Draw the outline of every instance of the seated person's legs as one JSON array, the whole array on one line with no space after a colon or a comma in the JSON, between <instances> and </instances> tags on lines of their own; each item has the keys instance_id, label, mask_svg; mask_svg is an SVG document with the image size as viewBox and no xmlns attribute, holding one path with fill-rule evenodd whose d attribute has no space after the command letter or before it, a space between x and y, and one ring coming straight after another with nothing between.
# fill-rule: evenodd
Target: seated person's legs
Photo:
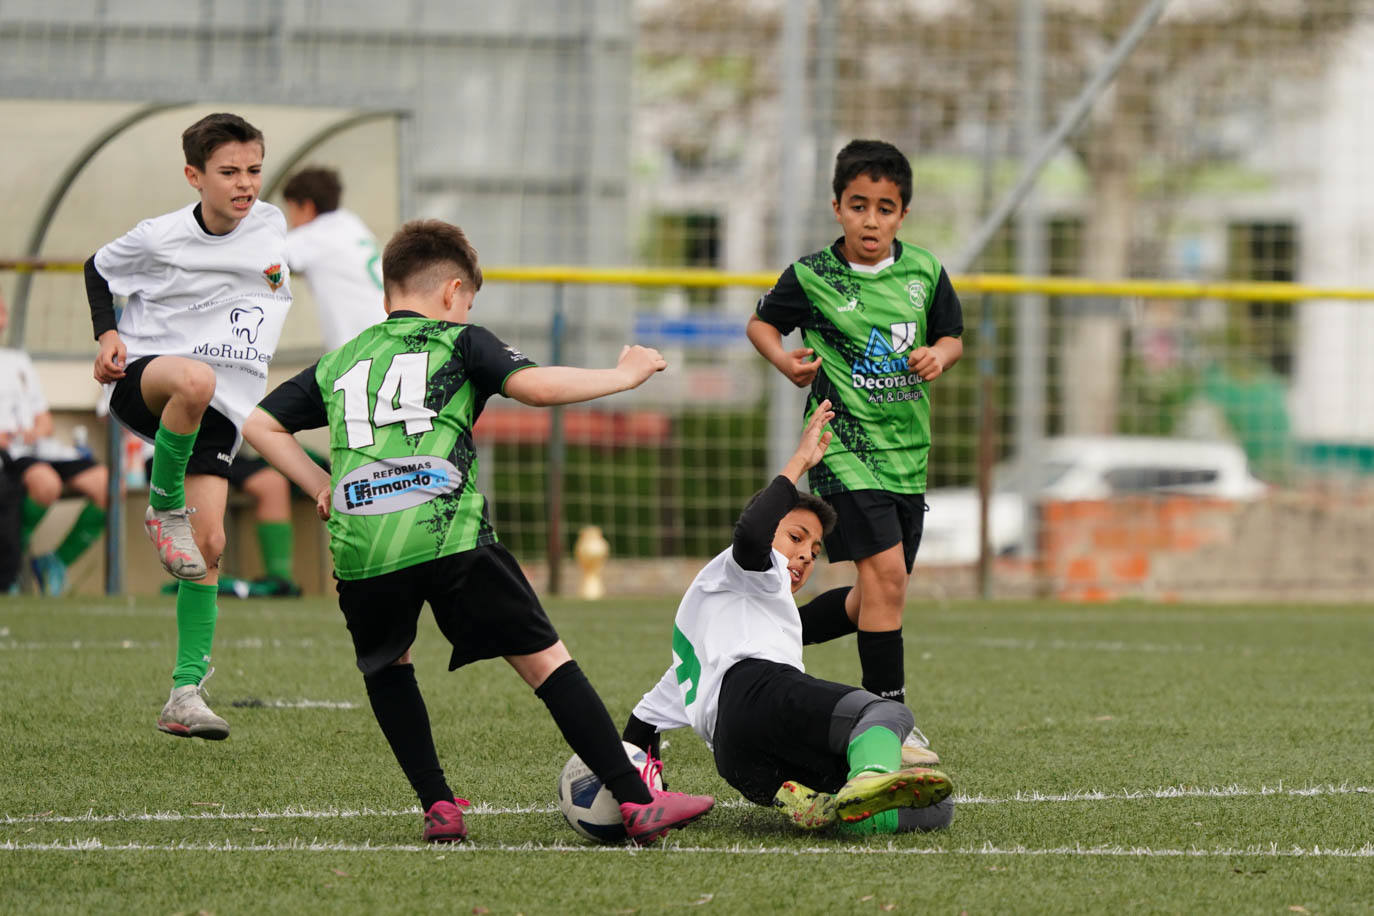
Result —
<instances>
[{"instance_id":1,"label":"seated person's legs","mask_svg":"<svg viewBox=\"0 0 1374 916\"><path fill-rule=\"evenodd\" d=\"M275 597L300 595L300 588L293 580L294 542L291 515L291 489L288 479L261 459L237 457L231 470L231 481L254 499L255 524L264 576L262 580L250 584L247 591L250 596Z\"/></svg>"},{"instance_id":2,"label":"seated person's legs","mask_svg":"<svg viewBox=\"0 0 1374 916\"><path fill-rule=\"evenodd\" d=\"M51 467L65 488L84 497L87 501L63 539L52 552L34 557L32 562L34 574L42 593L50 595L61 595L67 589L67 569L104 534L108 496L108 473L105 467L85 458L75 460L54 462Z\"/></svg>"}]
</instances>

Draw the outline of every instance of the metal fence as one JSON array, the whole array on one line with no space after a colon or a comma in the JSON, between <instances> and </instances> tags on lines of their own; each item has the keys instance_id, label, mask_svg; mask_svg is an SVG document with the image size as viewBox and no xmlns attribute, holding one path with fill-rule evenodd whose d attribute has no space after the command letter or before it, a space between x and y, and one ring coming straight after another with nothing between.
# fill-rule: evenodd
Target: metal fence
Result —
<instances>
[{"instance_id":1,"label":"metal fence","mask_svg":"<svg viewBox=\"0 0 1374 916\"><path fill-rule=\"evenodd\" d=\"M528 561L545 563L588 520L605 527L619 558L703 557L725 541L740 499L769 473L794 431L799 399L736 334L760 290L792 259L834 238L830 165L845 140L866 135L892 140L912 159L917 191L900 237L934 251L957 277L967 325L965 361L932 392L936 427L927 538L915 587L933 591L1166 596L1264 594L1369 596L1372 573L1359 555L1374 543L1363 521L1374 459L1374 309L1359 300L1374 283L1367 240L1374 235L1374 126L1365 99L1374 75L1374 0L765 0L514 2L415 0L403 8L338 0L267 0L235 5L132 0L57 4L3 0L0 4L0 113L25 141L6 146L0 257L81 258L140 218L183 202L173 134L208 105L244 106L268 128L268 180L301 150L338 165L379 236L409 215L444 216L468 228L487 264L523 265L482 293L477 316L540 359L604 365L636 331L662 342L677 368L640 392L562 415L560 423L492 412L487 432L498 525ZM1098 488L1050 490L1029 470L996 474L1005 496L983 499L993 551L981 568L969 560L966 491L1013 456L1047 456L1072 435L1095 462L1109 462L1101 438L1223 439L1244 455L1264 495L1223 499L1196 478L1219 468L1156 466L1165 494L1145 494L1146 472L1101 468ZM79 279L52 274L32 283L25 347L54 356L87 352ZM174 105L110 142L75 179L40 247L31 246L33 219L87 140L142 106ZM518 274L534 263L730 272L700 285L627 275ZM303 358L319 343L303 324L287 342ZM319 142L320 133L362 114L380 114ZM13 300L18 276L0 272L0 286Z\"/></svg>"}]
</instances>

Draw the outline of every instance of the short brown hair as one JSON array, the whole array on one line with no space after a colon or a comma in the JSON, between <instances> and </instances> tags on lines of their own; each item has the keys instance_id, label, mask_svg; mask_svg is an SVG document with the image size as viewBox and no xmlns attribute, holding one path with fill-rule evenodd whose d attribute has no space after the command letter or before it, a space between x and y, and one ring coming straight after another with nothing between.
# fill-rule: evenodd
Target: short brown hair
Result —
<instances>
[{"instance_id":1,"label":"short brown hair","mask_svg":"<svg viewBox=\"0 0 1374 916\"><path fill-rule=\"evenodd\" d=\"M258 142L265 149L264 133L239 116L229 113L213 113L204 117L186 129L181 136L186 163L201 171L205 169L207 161L220 146L233 142L251 143Z\"/></svg>"},{"instance_id":2,"label":"short brown hair","mask_svg":"<svg viewBox=\"0 0 1374 916\"><path fill-rule=\"evenodd\" d=\"M459 227L441 220L428 219L411 221L402 225L387 243L382 259L384 293L388 298L395 292L418 291L448 279L455 273L473 286L474 292L481 289L482 279L477 252Z\"/></svg>"},{"instance_id":3,"label":"short brown hair","mask_svg":"<svg viewBox=\"0 0 1374 916\"><path fill-rule=\"evenodd\" d=\"M823 534L829 534L833 529L837 521L837 514L834 508L827 502L821 498L810 493L798 491L798 504L793 508L811 511L817 516L821 524Z\"/></svg>"},{"instance_id":4,"label":"short brown hair","mask_svg":"<svg viewBox=\"0 0 1374 916\"><path fill-rule=\"evenodd\" d=\"M282 192L286 200L313 203L317 214L327 213L338 209L342 192L342 185L338 174L335 170L322 167L307 167L297 172L286 182Z\"/></svg>"}]
</instances>

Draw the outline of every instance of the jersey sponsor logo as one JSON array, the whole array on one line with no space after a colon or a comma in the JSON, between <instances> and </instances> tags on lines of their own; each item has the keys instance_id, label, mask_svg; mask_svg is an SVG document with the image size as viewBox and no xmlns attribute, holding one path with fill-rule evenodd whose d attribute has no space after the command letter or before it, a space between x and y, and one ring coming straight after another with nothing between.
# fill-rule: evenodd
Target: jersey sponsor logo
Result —
<instances>
[{"instance_id":1,"label":"jersey sponsor logo","mask_svg":"<svg viewBox=\"0 0 1374 916\"><path fill-rule=\"evenodd\" d=\"M249 344L255 344L265 316L264 310L256 305L249 307L237 307L231 310L230 315L231 329L234 336L242 339Z\"/></svg>"},{"instance_id":2,"label":"jersey sponsor logo","mask_svg":"<svg viewBox=\"0 0 1374 916\"><path fill-rule=\"evenodd\" d=\"M927 296L927 289L923 280L919 279L914 279L907 284L907 290L910 303L917 311L922 311L925 305Z\"/></svg>"},{"instance_id":3,"label":"jersey sponsor logo","mask_svg":"<svg viewBox=\"0 0 1374 916\"><path fill-rule=\"evenodd\" d=\"M851 369L851 383L855 389L872 392L881 390L906 389L921 382L919 374L910 371L906 357L901 354L915 343L919 328L916 322L900 322L890 325L887 336L878 328L871 328L868 342L863 355L853 361ZM913 397L897 396L889 392L886 401L917 400L920 396L919 389Z\"/></svg>"},{"instance_id":4,"label":"jersey sponsor logo","mask_svg":"<svg viewBox=\"0 0 1374 916\"><path fill-rule=\"evenodd\" d=\"M285 281L285 277L284 272L280 263L273 263L263 269L262 274L272 292L274 292L282 286Z\"/></svg>"},{"instance_id":5,"label":"jersey sponsor logo","mask_svg":"<svg viewBox=\"0 0 1374 916\"><path fill-rule=\"evenodd\" d=\"M462 482L462 472L447 460L433 456L412 456L403 458L388 458L366 464L342 477L334 489L333 505L336 510L349 515L381 515L410 509L457 490Z\"/></svg>"},{"instance_id":6,"label":"jersey sponsor logo","mask_svg":"<svg viewBox=\"0 0 1374 916\"><path fill-rule=\"evenodd\" d=\"M513 362L521 362L526 361L526 358L522 352L514 347L508 345L504 347Z\"/></svg>"}]
</instances>

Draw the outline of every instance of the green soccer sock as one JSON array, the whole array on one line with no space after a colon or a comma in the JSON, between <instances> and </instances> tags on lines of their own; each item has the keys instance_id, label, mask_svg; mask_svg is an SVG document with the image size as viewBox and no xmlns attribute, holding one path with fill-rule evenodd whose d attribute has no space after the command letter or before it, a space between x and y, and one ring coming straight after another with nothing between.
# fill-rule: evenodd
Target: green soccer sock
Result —
<instances>
[{"instance_id":1,"label":"green soccer sock","mask_svg":"<svg viewBox=\"0 0 1374 916\"><path fill-rule=\"evenodd\" d=\"M263 566L267 575L291 581L293 572L293 528L289 522L258 522L257 531Z\"/></svg>"},{"instance_id":2,"label":"green soccer sock","mask_svg":"<svg viewBox=\"0 0 1374 916\"><path fill-rule=\"evenodd\" d=\"M178 638L176 666L173 672L173 687L198 684L207 673L214 636L217 613L217 586L188 581L180 581L177 595L177 624Z\"/></svg>"},{"instance_id":3,"label":"green soccer sock","mask_svg":"<svg viewBox=\"0 0 1374 916\"><path fill-rule=\"evenodd\" d=\"M176 433L159 424L155 437L155 448L149 486L149 503L156 510L178 509L185 505L184 483L186 468L200 428L186 434Z\"/></svg>"},{"instance_id":4,"label":"green soccer sock","mask_svg":"<svg viewBox=\"0 0 1374 916\"><path fill-rule=\"evenodd\" d=\"M901 738L886 727L873 726L848 742L847 758L850 768L848 776L850 780L860 773L870 771L885 773L893 772L901 767ZM841 833L856 836L897 833L898 815L896 808L876 814L872 817L856 823L840 823L838 827Z\"/></svg>"},{"instance_id":5,"label":"green soccer sock","mask_svg":"<svg viewBox=\"0 0 1374 916\"><path fill-rule=\"evenodd\" d=\"M27 550L32 535L45 515L49 507L41 504L26 495L23 500L21 511L20 545L21 553Z\"/></svg>"},{"instance_id":6,"label":"green soccer sock","mask_svg":"<svg viewBox=\"0 0 1374 916\"><path fill-rule=\"evenodd\" d=\"M93 503L88 502L82 509L69 531L55 551L57 557L67 566L72 565L78 557L99 539L105 528L106 511Z\"/></svg>"},{"instance_id":7,"label":"green soccer sock","mask_svg":"<svg viewBox=\"0 0 1374 916\"><path fill-rule=\"evenodd\" d=\"M899 822L898 809L891 809L879 813L862 821L851 823L841 821L835 825L839 833L846 835L859 836L885 834L894 834L898 832Z\"/></svg>"},{"instance_id":8,"label":"green soccer sock","mask_svg":"<svg viewBox=\"0 0 1374 916\"><path fill-rule=\"evenodd\" d=\"M901 738L884 726L873 726L850 740L847 749L847 761L850 767L848 776L851 780L861 772L872 771L883 773L891 773L901 768Z\"/></svg>"}]
</instances>

